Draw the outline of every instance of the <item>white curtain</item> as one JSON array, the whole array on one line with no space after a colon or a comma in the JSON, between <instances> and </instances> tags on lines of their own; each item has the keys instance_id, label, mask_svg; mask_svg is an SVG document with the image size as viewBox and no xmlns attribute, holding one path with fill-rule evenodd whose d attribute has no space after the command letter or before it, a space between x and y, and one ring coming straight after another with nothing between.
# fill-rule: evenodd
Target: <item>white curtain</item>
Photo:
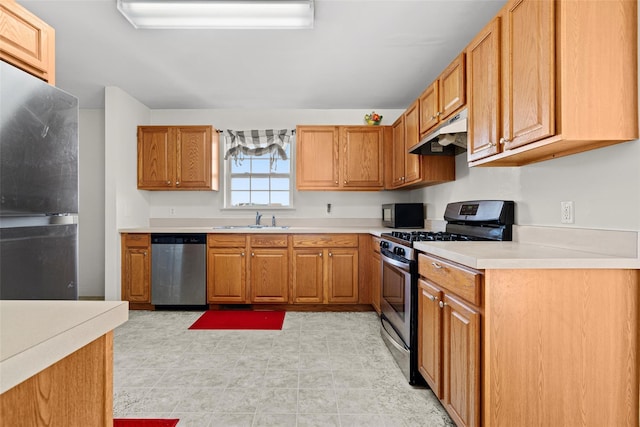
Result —
<instances>
[{"instance_id":1,"label":"white curtain","mask_svg":"<svg viewBox=\"0 0 640 427\"><path fill-rule=\"evenodd\" d=\"M248 130L244 131L226 130L225 159L232 158L237 164L243 161L245 155L251 155L258 156L269 152L270 162L272 168L278 158L285 160L287 159L286 151L287 147L290 142L290 135L291 131L287 129L276 130L272 129L264 130Z\"/></svg>"}]
</instances>

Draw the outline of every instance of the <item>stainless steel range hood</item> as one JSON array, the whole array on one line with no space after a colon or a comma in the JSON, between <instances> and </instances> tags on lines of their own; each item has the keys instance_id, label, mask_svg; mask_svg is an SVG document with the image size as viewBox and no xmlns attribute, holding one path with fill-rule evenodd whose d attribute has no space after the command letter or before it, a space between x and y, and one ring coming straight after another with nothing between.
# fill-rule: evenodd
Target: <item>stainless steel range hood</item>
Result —
<instances>
[{"instance_id":1,"label":"stainless steel range hood","mask_svg":"<svg viewBox=\"0 0 640 427\"><path fill-rule=\"evenodd\" d=\"M409 153L413 154L430 155L457 155L467 150L467 109L464 109L450 119L443 123L430 133L421 139L419 143L409 149Z\"/></svg>"}]
</instances>

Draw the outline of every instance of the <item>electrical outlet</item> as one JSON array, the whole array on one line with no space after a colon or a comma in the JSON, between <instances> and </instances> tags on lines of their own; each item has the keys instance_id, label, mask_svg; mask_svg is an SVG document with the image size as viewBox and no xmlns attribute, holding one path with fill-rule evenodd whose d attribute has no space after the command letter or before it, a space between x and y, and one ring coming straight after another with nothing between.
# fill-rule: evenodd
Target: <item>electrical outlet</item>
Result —
<instances>
[{"instance_id":1,"label":"electrical outlet","mask_svg":"<svg viewBox=\"0 0 640 427\"><path fill-rule=\"evenodd\" d=\"M574 224L574 206L573 201L561 201L561 223L570 224Z\"/></svg>"},{"instance_id":2,"label":"electrical outlet","mask_svg":"<svg viewBox=\"0 0 640 427\"><path fill-rule=\"evenodd\" d=\"M169 210L169 215L171 216L175 216L176 214L176 208L174 207L170 207Z\"/></svg>"}]
</instances>

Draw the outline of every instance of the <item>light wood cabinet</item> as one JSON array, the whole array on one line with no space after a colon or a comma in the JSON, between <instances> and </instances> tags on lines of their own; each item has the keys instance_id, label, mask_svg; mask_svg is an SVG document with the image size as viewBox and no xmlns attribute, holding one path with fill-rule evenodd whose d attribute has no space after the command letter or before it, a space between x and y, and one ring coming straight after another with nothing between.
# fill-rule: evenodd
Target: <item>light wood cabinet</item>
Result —
<instances>
[{"instance_id":1,"label":"light wood cabinet","mask_svg":"<svg viewBox=\"0 0 640 427\"><path fill-rule=\"evenodd\" d=\"M289 261L287 235L250 235L250 255L249 268L251 303L287 303L289 286Z\"/></svg>"},{"instance_id":2,"label":"light wood cabinet","mask_svg":"<svg viewBox=\"0 0 640 427\"><path fill-rule=\"evenodd\" d=\"M465 268L438 258L419 253L418 259L420 279L419 284L418 313L418 360L419 370L454 421L459 426L480 426L480 332L480 296L482 288L482 276L481 272Z\"/></svg>"},{"instance_id":3,"label":"light wood cabinet","mask_svg":"<svg viewBox=\"0 0 640 427\"><path fill-rule=\"evenodd\" d=\"M138 188L149 190L218 190L219 181L218 174L218 135L211 126L138 126Z\"/></svg>"},{"instance_id":4,"label":"light wood cabinet","mask_svg":"<svg viewBox=\"0 0 640 427\"><path fill-rule=\"evenodd\" d=\"M122 264L121 295L121 300L135 303L151 303L151 243L149 234L124 234L121 236L122 254Z\"/></svg>"},{"instance_id":5,"label":"light wood cabinet","mask_svg":"<svg viewBox=\"0 0 640 427\"><path fill-rule=\"evenodd\" d=\"M568 155L638 138L637 79L637 3L621 0L598 2L511 0L466 49L469 106L468 157L470 166L517 166ZM602 28L613 29L603 33Z\"/></svg>"},{"instance_id":6,"label":"light wood cabinet","mask_svg":"<svg viewBox=\"0 0 640 427\"><path fill-rule=\"evenodd\" d=\"M252 303L287 303L289 286L289 258L287 236L278 234L209 234L207 240L208 244L207 279L207 302L213 304L228 303L245 304Z\"/></svg>"},{"instance_id":7,"label":"light wood cabinet","mask_svg":"<svg viewBox=\"0 0 640 427\"><path fill-rule=\"evenodd\" d=\"M5 61L55 86L55 32L53 28L13 0L0 2L0 59Z\"/></svg>"},{"instance_id":8,"label":"light wood cabinet","mask_svg":"<svg viewBox=\"0 0 640 427\"><path fill-rule=\"evenodd\" d=\"M292 297L293 303L313 303L317 304L340 303L359 303L358 235L353 234L324 234L320 235L292 235Z\"/></svg>"},{"instance_id":9,"label":"light wood cabinet","mask_svg":"<svg viewBox=\"0 0 640 427\"><path fill-rule=\"evenodd\" d=\"M420 372L458 426L547 425L596 426L607 425L634 426L638 424L639 403L638 352L639 346L637 332L640 274L637 270L596 269L490 269L479 271L421 252L418 257L419 273L418 363ZM610 396L603 405L602 396Z\"/></svg>"},{"instance_id":10,"label":"light wood cabinet","mask_svg":"<svg viewBox=\"0 0 640 427\"><path fill-rule=\"evenodd\" d=\"M447 120L454 113L460 110L466 103L466 93L465 54L461 53L440 75L434 82L423 91L419 98L419 102L420 118L419 123L420 137L424 136L441 122Z\"/></svg>"},{"instance_id":11,"label":"light wood cabinet","mask_svg":"<svg viewBox=\"0 0 640 427\"><path fill-rule=\"evenodd\" d=\"M296 185L298 190L380 190L384 188L384 167L383 163L385 127L375 126L298 126L296 132Z\"/></svg>"},{"instance_id":12,"label":"light wood cabinet","mask_svg":"<svg viewBox=\"0 0 640 427\"><path fill-rule=\"evenodd\" d=\"M416 188L455 180L455 156L425 156L408 153L409 149L419 143L419 103L417 99L397 120L392 127L392 139L388 144L387 157L388 161L387 168L387 189L408 188Z\"/></svg>"},{"instance_id":13,"label":"light wood cabinet","mask_svg":"<svg viewBox=\"0 0 640 427\"><path fill-rule=\"evenodd\" d=\"M378 314L382 313L380 305L381 295L382 274L381 267L380 242L380 238L375 236L371 236L371 265L369 265L371 293L372 293L371 304Z\"/></svg>"},{"instance_id":14,"label":"light wood cabinet","mask_svg":"<svg viewBox=\"0 0 640 427\"><path fill-rule=\"evenodd\" d=\"M247 236L242 234L209 234L207 238L207 302L212 304L221 303L248 303L246 274L247 268Z\"/></svg>"}]
</instances>

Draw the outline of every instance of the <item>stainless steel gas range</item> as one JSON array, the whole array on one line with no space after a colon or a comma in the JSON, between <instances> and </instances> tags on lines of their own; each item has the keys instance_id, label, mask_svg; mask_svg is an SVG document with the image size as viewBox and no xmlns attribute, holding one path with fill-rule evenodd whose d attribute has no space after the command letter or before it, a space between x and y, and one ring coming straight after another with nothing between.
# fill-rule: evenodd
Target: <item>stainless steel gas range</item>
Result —
<instances>
[{"instance_id":1,"label":"stainless steel gas range","mask_svg":"<svg viewBox=\"0 0 640 427\"><path fill-rule=\"evenodd\" d=\"M382 285L381 290L381 336L411 385L423 385L424 381L418 372L417 350L418 346L417 303L418 288L417 253L412 244L418 241L512 241L512 225L514 221L514 202L498 200L478 200L451 203L447 205L444 215L447 224L444 232L434 232L421 230L409 231L396 231L381 234L380 248Z\"/></svg>"}]
</instances>

